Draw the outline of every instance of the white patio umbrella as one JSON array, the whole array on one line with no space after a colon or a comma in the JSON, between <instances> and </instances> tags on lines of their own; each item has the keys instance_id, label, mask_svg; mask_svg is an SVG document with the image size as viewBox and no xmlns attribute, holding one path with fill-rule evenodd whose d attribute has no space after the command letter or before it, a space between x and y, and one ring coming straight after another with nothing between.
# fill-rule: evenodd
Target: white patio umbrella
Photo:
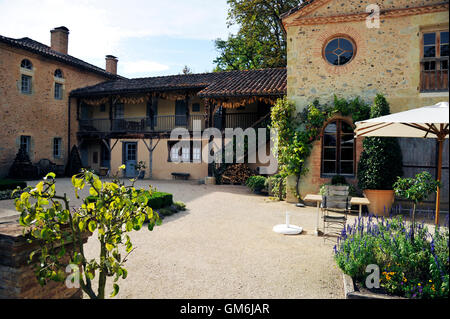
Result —
<instances>
[{"instance_id":1,"label":"white patio umbrella","mask_svg":"<svg viewBox=\"0 0 450 319\"><path fill-rule=\"evenodd\" d=\"M356 123L356 136L379 137L401 137L424 138L432 138L437 139L439 143L438 170L438 180L441 181L442 175L442 166L443 144L444 140L449 137L449 102L441 102L435 105L423 107L402 112L380 117L367 120ZM440 195L440 188L438 188L436 199L436 217L435 222L439 225Z\"/></svg>"}]
</instances>

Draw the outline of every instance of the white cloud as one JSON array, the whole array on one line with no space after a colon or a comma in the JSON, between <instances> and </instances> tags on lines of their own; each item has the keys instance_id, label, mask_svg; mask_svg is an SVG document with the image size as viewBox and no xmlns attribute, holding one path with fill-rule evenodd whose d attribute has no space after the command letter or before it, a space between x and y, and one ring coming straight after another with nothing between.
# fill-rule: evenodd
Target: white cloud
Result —
<instances>
[{"instance_id":1,"label":"white cloud","mask_svg":"<svg viewBox=\"0 0 450 319\"><path fill-rule=\"evenodd\" d=\"M124 56L127 49L120 46L121 41L130 38L156 36L166 36L210 40L228 35L226 24L227 9L226 0L173 0L169 2L158 0L129 0L125 1L115 0L80 0L76 1L68 0L0 0L0 34L11 37L29 37L46 44L50 43L50 30L55 27L63 25L70 29L69 44L69 54L88 61L95 61L109 53L119 57Z\"/></svg>"},{"instance_id":2,"label":"white cloud","mask_svg":"<svg viewBox=\"0 0 450 319\"><path fill-rule=\"evenodd\" d=\"M169 66L152 61L142 60L138 60L140 61L126 61L122 63L122 69L124 74L136 74L143 73L160 72L165 71L169 69Z\"/></svg>"}]
</instances>

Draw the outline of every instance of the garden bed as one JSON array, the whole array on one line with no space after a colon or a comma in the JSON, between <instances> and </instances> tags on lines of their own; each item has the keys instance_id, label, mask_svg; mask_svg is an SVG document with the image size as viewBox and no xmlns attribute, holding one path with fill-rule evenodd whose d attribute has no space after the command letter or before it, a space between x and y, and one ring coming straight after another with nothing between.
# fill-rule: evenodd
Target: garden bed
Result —
<instances>
[{"instance_id":1,"label":"garden bed","mask_svg":"<svg viewBox=\"0 0 450 319\"><path fill-rule=\"evenodd\" d=\"M367 289L357 282L355 283L349 275L343 274L344 287L345 297L347 299L407 299L402 297L390 295L383 289Z\"/></svg>"},{"instance_id":2,"label":"garden bed","mask_svg":"<svg viewBox=\"0 0 450 319\"><path fill-rule=\"evenodd\" d=\"M421 299L448 298L449 268L448 254L449 256L448 227L440 227L432 232L428 230L434 227L416 223L414 227L399 217L389 219L368 217L370 218L358 218L353 226L347 225L334 248L336 261L340 269L348 276L345 280L346 296L356 296L369 295L374 298L377 294L380 298L404 297L415 299ZM378 266L379 274L379 290L369 290L360 283L365 283L367 276L375 271L367 271L369 264L371 269Z\"/></svg>"}]
</instances>

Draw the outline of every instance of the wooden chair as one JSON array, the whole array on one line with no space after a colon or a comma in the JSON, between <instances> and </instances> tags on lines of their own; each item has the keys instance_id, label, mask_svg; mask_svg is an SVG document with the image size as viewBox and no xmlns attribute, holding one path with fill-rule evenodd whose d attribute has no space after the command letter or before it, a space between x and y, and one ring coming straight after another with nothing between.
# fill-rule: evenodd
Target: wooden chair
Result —
<instances>
[{"instance_id":1,"label":"wooden chair","mask_svg":"<svg viewBox=\"0 0 450 319\"><path fill-rule=\"evenodd\" d=\"M324 235L327 233L327 229L331 230L330 234L331 233L339 235L342 230L346 225L347 219L347 215L351 208L349 193L349 186L326 185L325 192L322 196L322 202L321 206L322 210L323 225Z\"/></svg>"}]
</instances>

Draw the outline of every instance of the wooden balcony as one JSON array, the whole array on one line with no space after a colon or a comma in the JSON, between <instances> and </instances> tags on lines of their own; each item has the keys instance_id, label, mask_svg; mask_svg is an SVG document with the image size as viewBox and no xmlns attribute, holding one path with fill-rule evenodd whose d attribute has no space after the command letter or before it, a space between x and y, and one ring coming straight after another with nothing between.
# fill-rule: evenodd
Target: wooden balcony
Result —
<instances>
[{"instance_id":1,"label":"wooden balcony","mask_svg":"<svg viewBox=\"0 0 450 319\"><path fill-rule=\"evenodd\" d=\"M106 134L113 133L119 133L123 134L132 133L167 133L176 128L186 128L191 132L193 129L194 121L199 121L201 130L205 129L205 116L201 115L182 116L171 115L155 116L151 118L147 117L143 118L104 119L79 119L79 133L102 133Z\"/></svg>"}]
</instances>

